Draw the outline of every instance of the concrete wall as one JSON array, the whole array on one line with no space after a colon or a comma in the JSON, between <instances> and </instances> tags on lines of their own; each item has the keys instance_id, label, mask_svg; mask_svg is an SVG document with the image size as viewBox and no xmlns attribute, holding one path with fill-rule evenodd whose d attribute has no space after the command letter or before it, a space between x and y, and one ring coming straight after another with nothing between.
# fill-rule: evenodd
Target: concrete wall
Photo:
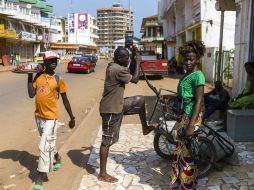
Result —
<instances>
[{"instance_id":1,"label":"concrete wall","mask_svg":"<svg viewBox=\"0 0 254 190\"><path fill-rule=\"evenodd\" d=\"M202 39L205 43L207 47L218 47L219 45L220 29L221 12L216 10L215 7L215 0L211 0L213 1L201 1L201 10L202 30ZM235 24L236 14L234 11L226 11L224 17L224 31L223 46L226 50L233 49L234 49Z\"/></svg>"},{"instance_id":2,"label":"concrete wall","mask_svg":"<svg viewBox=\"0 0 254 190\"><path fill-rule=\"evenodd\" d=\"M251 0L236 0L237 9L236 14L236 23L235 44L235 54L234 65L233 86L232 92L233 96L235 96L241 92L244 86L244 84L246 80L246 74L244 66L244 62L248 61L249 49L249 43L250 27L251 5Z\"/></svg>"},{"instance_id":3,"label":"concrete wall","mask_svg":"<svg viewBox=\"0 0 254 190\"><path fill-rule=\"evenodd\" d=\"M206 52L204 58L204 63L205 63L203 67L206 79L206 83L207 82L213 83L214 82L215 70L215 54L218 49L219 48L214 47L210 47L206 49Z\"/></svg>"}]
</instances>

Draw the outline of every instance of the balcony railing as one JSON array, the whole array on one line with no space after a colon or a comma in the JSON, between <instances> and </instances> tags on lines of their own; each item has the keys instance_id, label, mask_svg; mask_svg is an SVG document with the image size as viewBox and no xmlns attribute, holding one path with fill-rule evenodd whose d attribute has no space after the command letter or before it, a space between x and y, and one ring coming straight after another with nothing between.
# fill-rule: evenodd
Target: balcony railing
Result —
<instances>
[{"instance_id":1,"label":"balcony railing","mask_svg":"<svg viewBox=\"0 0 254 190\"><path fill-rule=\"evenodd\" d=\"M155 22L147 22L146 21L145 26L160 26L159 23Z\"/></svg>"},{"instance_id":2,"label":"balcony railing","mask_svg":"<svg viewBox=\"0 0 254 190\"><path fill-rule=\"evenodd\" d=\"M32 4L36 4L37 2L37 0L20 0L20 2L23 2Z\"/></svg>"},{"instance_id":3,"label":"balcony railing","mask_svg":"<svg viewBox=\"0 0 254 190\"><path fill-rule=\"evenodd\" d=\"M141 38L141 42L148 42L159 41L163 41L164 39L164 37L163 36L160 36L156 37L143 37Z\"/></svg>"}]
</instances>

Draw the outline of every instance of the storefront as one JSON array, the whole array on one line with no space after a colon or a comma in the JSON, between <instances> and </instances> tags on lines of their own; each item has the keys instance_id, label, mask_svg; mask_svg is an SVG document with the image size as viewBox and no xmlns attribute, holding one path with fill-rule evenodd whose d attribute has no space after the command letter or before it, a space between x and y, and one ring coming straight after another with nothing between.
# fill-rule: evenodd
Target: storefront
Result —
<instances>
[{"instance_id":1,"label":"storefront","mask_svg":"<svg viewBox=\"0 0 254 190\"><path fill-rule=\"evenodd\" d=\"M0 24L0 65L10 65L11 63L10 52L7 47L8 42L6 41L11 40L15 40L17 36L15 31L7 30L6 31L5 26L4 24ZM17 46L17 44L14 45Z\"/></svg>"},{"instance_id":2,"label":"storefront","mask_svg":"<svg viewBox=\"0 0 254 190\"><path fill-rule=\"evenodd\" d=\"M6 44L7 50L12 56L12 54L16 56L19 62L24 63L32 62L34 59L35 52L39 45L39 43L37 40L37 35L35 34L23 31L18 35L18 39L7 39Z\"/></svg>"}]
</instances>

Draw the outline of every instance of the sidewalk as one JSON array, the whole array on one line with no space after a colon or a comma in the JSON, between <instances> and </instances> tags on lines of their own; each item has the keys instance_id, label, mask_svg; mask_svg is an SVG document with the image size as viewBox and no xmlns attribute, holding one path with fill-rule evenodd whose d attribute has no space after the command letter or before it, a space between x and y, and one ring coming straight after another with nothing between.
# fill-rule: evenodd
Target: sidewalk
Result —
<instances>
[{"instance_id":1,"label":"sidewalk","mask_svg":"<svg viewBox=\"0 0 254 190\"><path fill-rule=\"evenodd\" d=\"M16 66L11 65L7 66L4 66L0 65L0 72L10 71Z\"/></svg>"},{"instance_id":2,"label":"sidewalk","mask_svg":"<svg viewBox=\"0 0 254 190\"><path fill-rule=\"evenodd\" d=\"M123 124L121 130L119 142L111 147L107 166L109 174L116 176L119 180L119 183L111 184L98 181L97 177L99 169L99 150L101 139L101 130L98 134L91 154L88 163L87 167L92 167L94 171L90 173L92 174L84 175L80 184L79 190L149 190L168 190L169 184L169 177L170 163L159 157L155 152L153 148L153 134L146 136L142 136L141 127L139 124L135 125L131 124ZM254 190L254 143L236 143L236 149L240 162L240 166L232 166L228 165L221 171L212 171L209 176L198 181L198 190Z\"/></svg>"},{"instance_id":3,"label":"sidewalk","mask_svg":"<svg viewBox=\"0 0 254 190\"><path fill-rule=\"evenodd\" d=\"M0 72L3 72L10 71L16 67L17 66L10 65L6 66L0 65ZM64 64L70 61L70 59L61 59L59 62L59 64ZM25 64L24 62L23 64Z\"/></svg>"}]
</instances>

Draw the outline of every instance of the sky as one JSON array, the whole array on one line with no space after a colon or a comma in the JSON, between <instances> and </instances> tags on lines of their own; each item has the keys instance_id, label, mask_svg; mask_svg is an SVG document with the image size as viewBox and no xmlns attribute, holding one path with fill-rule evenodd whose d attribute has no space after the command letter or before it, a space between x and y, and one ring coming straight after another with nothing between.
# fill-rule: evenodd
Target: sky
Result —
<instances>
[{"instance_id":1,"label":"sky","mask_svg":"<svg viewBox=\"0 0 254 190\"><path fill-rule=\"evenodd\" d=\"M58 16L60 16L67 17L67 13L73 10L73 12L87 12L92 15L96 17L96 9L99 8L110 8L114 2L119 2L126 8L130 7L129 6L129 0L52 0L47 0L47 3L54 6L54 13ZM130 0L131 4L131 8L134 12L134 36L139 37L141 36L140 31L142 20L144 17L151 16L157 14L157 0ZM71 1L72 1L72 7L71 5Z\"/></svg>"}]
</instances>

